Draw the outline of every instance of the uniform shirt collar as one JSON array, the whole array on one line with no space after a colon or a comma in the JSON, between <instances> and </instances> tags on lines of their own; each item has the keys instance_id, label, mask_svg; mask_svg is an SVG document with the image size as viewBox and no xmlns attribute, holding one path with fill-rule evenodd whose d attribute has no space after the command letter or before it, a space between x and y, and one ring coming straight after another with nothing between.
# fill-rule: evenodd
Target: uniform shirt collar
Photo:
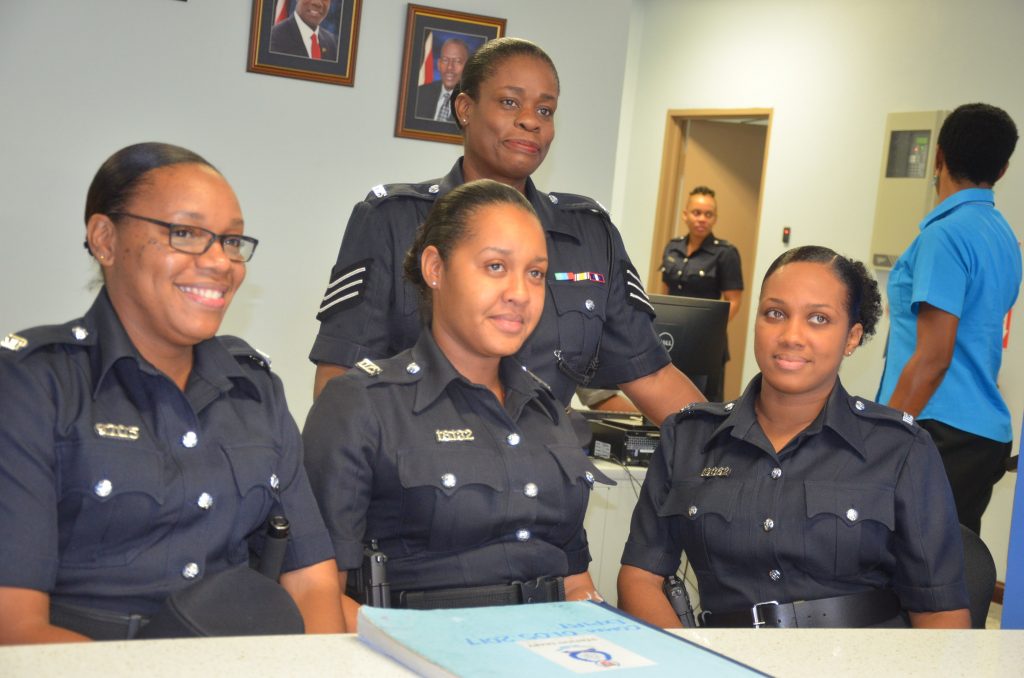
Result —
<instances>
[{"instance_id":1,"label":"uniform shirt collar","mask_svg":"<svg viewBox=\"0 0 1024 678\"><path fill-rule=\"evenodd\" d=\"M125 330L110 300L105 285L82 320L96 349L92 354L94 382L93 397L97 397L101 387L114 365L120 361L127 360L132 361L140 372L156 376L162 374L140 355ZM231 390L234 384L233 380L239 380L246 392L256 399L260 399L258 388L242 370L235 359L216 338L198 343L194 349L194 363L189 382L199 377L223 393Z\"/></svg>"},{"instance_id":2,"label":"uniform shirt collar","mask_svg":"<svg viewBox=\"0 0 1024 678\"><path fill-rule=\"evenodd\" d=\"M525 196L534 208L544 229L549 232L554 232L571 237L579 242L579 233L559 219L554 205L549 195L538 190L531 177L527 177L525 185ZM443 195L465 182L462 166L463 160L460 156L451 171L440 181L438 195Z\"/></svg>"},{"instance_id":3,"label":"uniform shirt collar","mask_svg":"<svg viewBox=\"0 0 1024 678\"><path fill-rule=\"evenodd\" d=\"M828 428L840 436L861 458L866 458L864 441L859 418L854 412L856 398L851 398L838 379L823 408L807 428L800 432L795 439L820 434L824 428ZM752 430L758 424L754 404L761 389L762 375L758 374L750 382L742 395L734 403L733 409L715 430L704 447L704 452L711 450L711 443L720 435L731 430L732 437L740 439L749 439ZM764 437L764 433L758 430L758 437Z\"/></svg>"},{"instance_id":4,"label":"uniform shirt collar","mask_svg":"<svg viewBox=\"0 0 1024 678\"><path fill-rule=\"evenodd\" d=\"M994 207L994 193L992 189L982 188L972 188L959 191L949 196L935 207L924 219L920 224L919 229L923 230L933 223L945 217L950 213L968 203L986 203Z\"/></svg>"},{"instance_id":5,"label":"uniform shirt collar","mask_svg":"<svg viewBox=\"0 0 1024 678\"><path fill-rule=\"evenodd\" d=\"M424 328L411 351L412 360L421 366L423 377L417 382L413 410L416 415L439 399L450 384L457 383L463 388L478 389L483 387L471 383L455 369L437 344L429 328ZM506 409L516 420L526 403L536 399L548 417L557 423L559 415L558 409L552 404L553 398L543 398L544 387L535 379L529 376L518 362L512 356L500 360L499 374L506 391Z\"/></svg>"}]
</instances>

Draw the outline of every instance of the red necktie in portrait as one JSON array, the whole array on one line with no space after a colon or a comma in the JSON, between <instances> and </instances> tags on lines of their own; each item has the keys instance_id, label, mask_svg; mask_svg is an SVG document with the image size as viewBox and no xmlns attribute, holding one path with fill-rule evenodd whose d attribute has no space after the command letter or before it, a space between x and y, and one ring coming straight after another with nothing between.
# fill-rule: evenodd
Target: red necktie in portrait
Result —
<instances>
[{"instance_id":1,"label":"red necktie in portrait","mask_svg":"<svg viewBox=\"0 0 1024 678\"><path fill-rule=\"evenodd\" d=\"M321 51L317 36L314 32L311 36L311 55L313 59L321 59Z\"/></svg>"}]
</instances>

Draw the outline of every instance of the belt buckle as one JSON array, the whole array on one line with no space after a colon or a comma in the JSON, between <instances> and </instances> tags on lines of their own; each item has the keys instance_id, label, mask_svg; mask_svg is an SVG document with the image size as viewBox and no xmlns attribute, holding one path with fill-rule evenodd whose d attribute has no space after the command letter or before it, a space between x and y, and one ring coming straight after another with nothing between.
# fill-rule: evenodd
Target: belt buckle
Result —
<instances>
[{"instance_id":1,"label":"belt buckle","mask_svg":"<svg viewBox=\"0 0 1024 678\"><path fill-rule=\"evenodd\" d=\"M544 577L539 577L535 579L524 581L516 581L512 583L516 588L520 596L520 601L525 604L537 602L543 590L542 588L544 581ZM545 595L545 599L548 597Z\"/></svg>"},{"instance_id":2,"label":"belt buckle","mask_svg":"<svg viewBox=\"0 0 1024 678\"><path fill-rule=\"evenodd\" d=\"M767 623L759 618L759 607L764 606L771 605L778 607L779 603L775 600L760 602L751 607L751 611L753 623L753 627L757 629L765 625Z\"/></svg>"}]
</instances>

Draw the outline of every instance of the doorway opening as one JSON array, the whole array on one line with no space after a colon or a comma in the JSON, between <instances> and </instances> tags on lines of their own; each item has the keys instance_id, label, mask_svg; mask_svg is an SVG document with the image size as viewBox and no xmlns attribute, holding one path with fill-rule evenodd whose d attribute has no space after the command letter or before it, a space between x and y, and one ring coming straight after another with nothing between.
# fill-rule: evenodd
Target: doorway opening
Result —
<instances>
[{"instance_id":1,"label":"doorway opening","mask_svg":"<svg viewBox=\"0 0 1024 678\"><path fill-rule=\"evenodd\" d=\"M738 397L744 385L742 381L750 303L757 286L752 278L758 236L763 188L773 109L717 109L713 110L668 110L647 288L653 291L664 291L660 270L664 249L670 239L686 235L686 227L681 217L690 191L700 185L711 187L716 193L718 220L714 228L714 237L731 242L739 251L745 289L739 311L728 327L728 339L731 358L725 367L724 398L730 400Z\"/></svg>"}]
</instances>

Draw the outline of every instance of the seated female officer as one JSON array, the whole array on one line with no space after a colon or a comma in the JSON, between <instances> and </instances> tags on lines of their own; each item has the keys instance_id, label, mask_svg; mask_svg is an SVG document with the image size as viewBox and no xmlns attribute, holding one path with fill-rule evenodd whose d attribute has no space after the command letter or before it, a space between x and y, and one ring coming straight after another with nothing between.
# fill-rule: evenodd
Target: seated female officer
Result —
<instances>
[{"instance_id":1,"label":"seated female officer","mask_svg":"<svg viewBox=\"0 0 1024 678\"><path fill-rule=\"evenodd\" d=\"M412 348L386 360L359 362L353 370L329 382L311 410L303 432L308 473L334 543L343 589L347 570L358 568L371 541L387 556L387 575L394 605L410 607L457 607L586 598L595 595L587 568L590 557L582 523L593 481L609 482L585 456L562 408L545 384L512 358L536 326L543 310L548 257L543 230L530 203L515 189L487 179L458 186L437 201L405 259L405 275L419 287L429 325Z\"/></svg>"},{"instance_id":2,"label":"seated female officer","mask_svg":"<svg viewBox=\"0 0 1024 678\"><path fill-rule=\"evenodd\" d=\"M19 643L132 637L170 593L249 560L248 538L263 534L270 511L278 505L291 523L291 533L281 582L301 611L307 631L343 631L333 553L301 463L301 442L278 378L269 372L267 359L238 338L215 336L258 241L245 235L241 211L230 185L207 161L190 151L166 144L144 143L119 150L100 167L89 189L85 213L88 249L100 266L104 285L85 316L61 325L38 327L4 337L0 351L0 451L0 643Z\"/></svg>"},{"instance_id":3,"label":"seated female officer","mask_svg":"<svg viewBox=\"0 0 1024 678\"><path fill-rule=\"evenodd\" d=\"M697 575L704 626L904 626L904 610L915 627L967 627L969 623L960 532L948 482L932 439L907 415L847 394L837 377L841 361L873 333L881 310L877 286L863 266L822 247L802 247L784 253L771 265L763 281L755 330L755 356L761 371L736 402L693 405L666 422L635 510L618 580L620 606L625 610L662 626L680 625L662 592L663 578L676 572L684 550Z\"/></svg>"}]
</instances>

